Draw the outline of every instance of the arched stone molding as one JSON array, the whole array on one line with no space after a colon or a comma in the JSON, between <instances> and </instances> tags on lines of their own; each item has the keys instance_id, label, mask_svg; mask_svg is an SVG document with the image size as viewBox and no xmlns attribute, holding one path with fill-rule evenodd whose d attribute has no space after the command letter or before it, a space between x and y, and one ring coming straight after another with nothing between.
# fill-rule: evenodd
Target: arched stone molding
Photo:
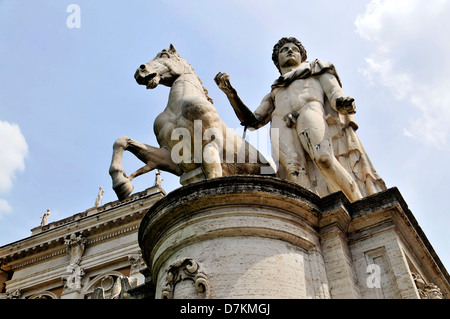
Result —
<instances>
[{"instance_id":1,"label":"arched stone molding","mask_svg":"<svg viewBox=\"0 0 450 319\"><path fill-rule=\"evenodd\" d=\"M44 291L33 295L27 298L28 299L59 299L59 297L55 294L52 292L48 291Z\"/></svg>"},{"instance_id":2,"label":"arched stone molding","mask_svg":"<svg viewBox=\"0 0 450 319\"><path fill-rule=\"evenodd\" d=\"M87 283L81 293L80 297L85 299L90 297L96 288L103 288L106 297L107 296L114 294L113 290L115 282L119 277L124 275L120 272L116 271L108 271L108 272L98 275Z\"/></svg>"}]
</instances>

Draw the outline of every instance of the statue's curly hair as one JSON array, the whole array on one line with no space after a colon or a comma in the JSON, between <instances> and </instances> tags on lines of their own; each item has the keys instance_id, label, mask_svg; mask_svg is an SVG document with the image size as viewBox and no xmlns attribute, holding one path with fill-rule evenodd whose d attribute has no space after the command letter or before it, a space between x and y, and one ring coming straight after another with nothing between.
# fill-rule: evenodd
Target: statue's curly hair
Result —
<instances>
[{"instance_id":1,"label":"statue's curly hair","mask_svg":"<svg viewBox=\"0 0 450 319\"><path fill-rule=\"evenodd\" d=\"M281 70L279 64L278 57L279 51L284 44L288 43L292 43L296 45L299 48L302 59L301 63L302 62L306 61L307 57L307 52L303 46L301 42L294 37L284 37L278 41L275 45L273 49L272 59L275 65L280 72L281 74Z\"/></svg>"}]
</instances>

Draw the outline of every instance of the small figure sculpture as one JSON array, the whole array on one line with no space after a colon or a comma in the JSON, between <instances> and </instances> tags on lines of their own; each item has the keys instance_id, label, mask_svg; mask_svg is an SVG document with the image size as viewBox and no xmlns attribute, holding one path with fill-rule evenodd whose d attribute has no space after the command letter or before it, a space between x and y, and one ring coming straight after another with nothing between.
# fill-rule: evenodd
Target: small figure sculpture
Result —
<instances>
[{"instance_id":1,"label":"small figure sculpture","mask_svg":"<svg viewBox=\"0 0 450 319\"><path fill-rule=\"evenodd\" d=\"M279 135L282 139L271 138L272 148L279 151L279 165L277 176L290 180L322 196L342 190L351 202L386 188L383 181L377 174L365 152L355 132L358 127L352 115L356 112L354 99L345 95L341 87L341 83L335 68L332 64L317 60L306 62L307 53L300 41L292 37L282 39L274 46L272 58L281 75L273 84L271 92L265 96L255 112L250 111L240 98L230 82L228 74L222 73L217 74L215 81L219 88L225 93L242 125L251 129L258 129L271 121L271 127L279 129Z\"/></svg>"},{"instance_id":2,"label":"small figure sculpture","mask_svg":"<svg viewBox=\"0 0 450 319\"><path fill-rule=\"evenodd\" d=\"M81 235L77 236L74 232L73 234L71 234L69 238L65 240L65 243L68 247L68 253L70 257L69 265L78 265L84 252L85 246L87 239L85 238Z\"/></svg>"},{"instance_id":3,"label":"small figure sculpture","mask_svg":"<svg viewBox=\"0 0 450 319\"><path fill-rule=\"evenodd\" d=\"M39 218L41 218L41 222L40 226L45 226L47 223L48 219L50 215L50 211L48 208L47 211Z\"/></svg>"},{"instance_id":4,"label":"small figure sculpture","mask_svg":"<svg viewBox=\"0 0 450 319\"><path fill-rule=\"evenodd\" d=\"M163 180L161 177L161 170L160 172L159 168L155 174L155 186L161 186L161 184Z\"/></svg>"},{"instance_id":5,"label":"small figure sculpture","mask_svg":"<svg viewBox=\"0 0 450 319\"><path fill-rule=\"evenodd\" d=\"M105 191L102 187L99 187L99 190L98 195L95 202L95 207L98 208L101 204L102 198Z\"/></svg>"}]
</instances>

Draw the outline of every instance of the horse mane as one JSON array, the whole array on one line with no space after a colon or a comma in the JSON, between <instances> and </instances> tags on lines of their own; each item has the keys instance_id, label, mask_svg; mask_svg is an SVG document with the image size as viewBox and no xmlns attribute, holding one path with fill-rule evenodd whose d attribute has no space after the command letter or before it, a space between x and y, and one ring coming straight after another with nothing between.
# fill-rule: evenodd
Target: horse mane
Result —
<instances>
[{"instance_id":1,"label":"horse mane","mask_svg":"<svg viewBox=\"0 0 450 319\"><path fill-rule=\"evenodd\" d=\"M199 81L202 86L205 96L210 103L213 104L213 100L209 95L209 93L207 89L203 86L203 82L201 78L195 73L195 70L187 61L183 59L177 54L177 55L180 59L184 60L187 65L189 66L197 77Z\"/></svg>"},{"instance_id":2,"label":"horse mane","mask_svg":"<svg viewBox=\"0 0 450 319\"><path fill-rule=\"evenodd\" d=\"M172 56L175 56L186 63L186 65L190 67L190 68L197 77L199 81L202 86L205 96L210 103L213 104L214 104L213 100L209 95L209 93L207 89L203 86L203 82L201 78L195 73L195 69L184 59L177 53L172 52L167 50L168 49L165 49L161 52L167 53Z\"/></svg>"},{"instance_id":3,"label":"horse mane","mask_svg":"<svg viewBox=\"0 0 450 319\"><path fill-rule=\"evenodd\" d=\"M201 84L206 97L208 101L212 104L214 104L213 100L208 94L208 90L203 86L203 82L200 78L200 77L197 76Z\"/></svg>"}]
</instances>

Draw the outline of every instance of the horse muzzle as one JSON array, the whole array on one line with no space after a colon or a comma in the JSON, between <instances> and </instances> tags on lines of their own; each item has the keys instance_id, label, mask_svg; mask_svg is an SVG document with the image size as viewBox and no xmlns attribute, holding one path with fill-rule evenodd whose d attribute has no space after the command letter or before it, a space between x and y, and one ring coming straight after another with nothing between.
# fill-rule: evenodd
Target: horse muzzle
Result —
<instances>
[{"instance_id":1,"label":"horse muzzle","mask_svg":"<svg viewBox=\"0 0 450 319\"><path fill-rule=\"evenodd\" d=\"M160 78L157 72L148 72L148 71L145 65L141 65L136 71L134 76L136 80L136 82L140 85L145 85L147 89L152 89L158 86Z\"/></svg>"}]
</instances>

